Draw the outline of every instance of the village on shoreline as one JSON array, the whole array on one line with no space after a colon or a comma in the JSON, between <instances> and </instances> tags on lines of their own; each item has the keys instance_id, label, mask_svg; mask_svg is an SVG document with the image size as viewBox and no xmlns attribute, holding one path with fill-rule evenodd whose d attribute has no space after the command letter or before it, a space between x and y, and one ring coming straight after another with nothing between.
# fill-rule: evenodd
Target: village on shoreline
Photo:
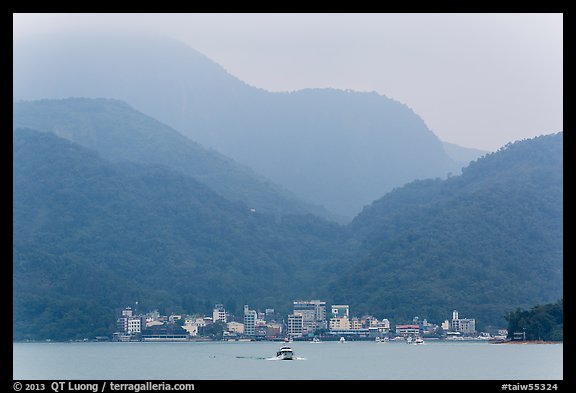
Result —
<instances>
[{"instance_id":1,"label":"village on shoreline","mask_svg":"<svg viewBox=\"0 0 576 393\"><path fill-rule=\"evenodd\" d=\"M153 342L170 341L309 341L332 341L344 340L351 341L410 341L417 338L423 338L429 340L448 340L504 342L508 340L508 331L504 329L495 329L485 332L476 331L476 319L459 317L458 311L454 310L450 320L446 319L440 324L431 323L415 316L410 323L392 325L388 319L378 319L370 315L351 316L349 305L333 305L328 309L325 301L317 300L299 300L293 302L293 312L286 316L280 315L270 308L260 311L250 309L248 305L244 306L243 315L239 317L227 312L223 304L215 304L211 316L201 315L162 315L157 311L138 313L135 308L127 307L122 310L116 322L116 330L111 337L99 337L77 341ZM525 341L525 337L514 334L512 338Z\"/></svg>"}]
</instances>

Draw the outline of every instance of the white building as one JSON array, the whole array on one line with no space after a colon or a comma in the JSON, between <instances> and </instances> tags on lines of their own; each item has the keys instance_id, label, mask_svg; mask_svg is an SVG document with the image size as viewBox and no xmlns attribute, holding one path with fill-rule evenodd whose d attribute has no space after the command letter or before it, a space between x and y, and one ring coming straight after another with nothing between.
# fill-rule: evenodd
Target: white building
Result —
<instances>
[{"instance_id":1,"label":"white building","mask_svg":"<svg viewBox=\"0 0 576 393\"><path fill-rule=\"evenodd\" d=\"M126 333L131 334L138 334L142 332L143 323L142 322L142 318L138 316L132 316L127 318Z\"/></svg>"},{"instance_id":2,"label":"white building","mask_svg":"<svg viewBox=\"0 0 576 393\"><path fill-rule=\"evenodd\" d=\"M458 315L458 311L454 309L453 313L452 320L450 324L450 330L454 332L458 332L462 334L468 335L472 335L476 334L475 323L475 319L460 319Z\"/></svg>"},{"instance_id":3,"label":"white building","mask_svg":"<svg viewBox=\"0 0 576 393\"><path fill-rule=\"evenodd\" d=\"M303 335L303 315L299 313L295 313L295 314L288 315L288 321L287 325L288 335L291 337L302 337Z\"/></svg>"},{"instance_id":4,"label":"white building","mask_svg":"<svg viewBox=\"0 0 576 393\"><path fill-rule=\"evenodd\" d=\"M415 336L419 335L420 330L418 325L411 324L409 325L396 325L396 333L397 335L405 337L410 336Z\"/></svg>"},{"instance_id":5,"label":"white building","mask_svg":"<svg viewBox=\"0 0 576 393\"><path fill-rule=\"evenodd\" d=\"M221 321L219 322L227 323L227 317L225 309L223 305L221 304L216 304L213 310L213 314L212 316L213 322L216 322Z\"/></svg>"}]
</instances>

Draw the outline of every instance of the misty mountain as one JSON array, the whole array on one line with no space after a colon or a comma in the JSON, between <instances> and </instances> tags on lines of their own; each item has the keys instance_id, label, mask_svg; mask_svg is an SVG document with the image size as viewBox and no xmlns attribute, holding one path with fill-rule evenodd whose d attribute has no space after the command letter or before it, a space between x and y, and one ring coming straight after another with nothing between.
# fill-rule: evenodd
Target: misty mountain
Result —
<instances>
[{"instance_id":1,"label":"misty mountain","mask_svg":"<svg viewBox=\"0 0 576 393\"><path fill-rule=\"evenodd\" d=\"M206 147L212 148L242 164L291 191L301 198L350 219L365 206L392 189L415 179L443 177L449 172L457 173L460 166L446 154L442 143L427 127L423 120L406 105L378 94L328 89L309 89L287 93L275 93L249 86L200 53L179 42L156 37L79 34L75 36L46 36L14 42L13 97L17 100L31 100L44 98L103 97L123 100L138 110L161 121Z\"/></svg>"},{"instance_id":2,"label":"misty mountain","mask_svg":"<svg viewBox=\"0 0 576 393\"><path fill-rule=\"evenodd\" d=\"M208 186L231 201L242 201L248 206L257 210L279 216L286 214L305 213L313 213L327 217L331 216L325 210L299 200L286 190L257 175L250 169L237 163L213 150L208 150L169 127L135 110L125 103L117 100L105 99L72 98L59 100L44 100L14 103L13 108L13 127L52 132L57 135L99 152L104 158L116 161L127 161L146 164L160 164L192 177Z\"/></svg>"},{"instance_id":3,"label":"misty mountain","mask_svg":"<svg viewBox=\"0 0 576 393\"><path fill-rule=\"evenodd\" d=\"M473 162L463 170L463 175L444 179L416 181L394 190L362 211L349 226L349 230L362 244L363 256L329 285L339 289L335 301L348 301L361 311L378 310L408 321L418 314L438 321L446 317L453 308L485 322L497 323L505 313L516 308L555 301L563 296L563 134L559 133L514 143Z\"/></svg>"},{"instance_id":4,"label":"misty mountain","mask_svg":"<svg viewBox=\"0 0 576 393\"><path fill-rule=\"evenodd\" d=\"M284 216L281 223L272 216L252 211L244 204L227 200L193 178L162 166L108 161L94 151L46 132L17 128L13 134L13 243L14 339L45 338L61 339L109 333L113 328L116 309L137 301L145 309L208 310L217 298L239 313L244 303L262 306L277 303L289 305L292 298L304 294L314 296L314 279L325 262L333 259L346 242L340 227L312 216Z\"/></svg>"},{"instance_id":5,"label":"misty mountain","mask_svg":"<svg viewBox=\"0 0 576 393\"><path fill-rule=\"evenodd\" d=\"M467 166L470 162L475 160L490 152L482 150L471 148L464 147L459 145L447 142L442 142L446 154L450 157L456 162L463 167Z\"/></svg>"}]
</instances>

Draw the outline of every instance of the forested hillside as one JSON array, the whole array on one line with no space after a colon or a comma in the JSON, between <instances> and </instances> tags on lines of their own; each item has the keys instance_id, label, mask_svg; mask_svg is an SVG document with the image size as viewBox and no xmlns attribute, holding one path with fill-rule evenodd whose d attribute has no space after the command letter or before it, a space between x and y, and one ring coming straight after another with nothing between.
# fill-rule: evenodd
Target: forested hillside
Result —
<instances>
[{"instance_id":1,"label":"forested hillside","mask_svg":"<svg viewBox=\"0 0 576 393\"><path fill-rule=\"evenodd\" d=\"M109 333L115 318L115 309L137 301L144 308L178 311L208 311L214 302L225 302L231 311L240 311L244 303L266 306L270 304L289 305L292 298L303 294L314 295L314 273L324 261L330 260L340 247L340 227L312 216L286 216L279 222L275 217L252 211L247 205L226 200L192 178L160 166L106 161L94 152L51 134L18 128L14 133L13 257L14 263L14 339L45 338L60 339Z\"/></svg>"},{"instance_id":2,"label":"forested hillside","mask_svg":"<svg viewBox=\"0 0 576 393\"><path fill-rule=\"evenodd\" d=\"M501 321L506 311L519 305L525 307L535 303L553 301L562 296L563 255L563 133L513 143L472 163L460 175L446 180L434 179L413 182L393 191L366 208L349 226L350 233L363 244L361 248L366 254L330 285L339 289L334 301L347 300L363 310L375 310L406 319L419 314L436 320L447 317L453 308L487 322Z\"/></svg>"},{"instance_id":3,"label":"forested hillside","mask_svg":"<svg viewBox=\"0 0 576 393\"><path fill-rule=\"evenodd\" d=\"M354 315L369 313L401 324L416 316L440 323L456 308L463 317L476 318L480 327L492 324L503 326L506 312L560 299L563 289L563 133L516 142L471 163L460 176L412 182L385 195L363 210L350 225L342 226L311 215L268 215L238 201L230 201L189 175L165 165L112 160L91 149L49 133L17 128L13 133L13 241L14 339L63 339L110 334L117 309L137 301L143 309L159 309L163 312L208 312L214 303L225 303L229 312L240 313L244 303L256 308L272 307L284 315L290 312L293 299L321 298L332 304L349 304Z\"/></svg>"}]
</instances>

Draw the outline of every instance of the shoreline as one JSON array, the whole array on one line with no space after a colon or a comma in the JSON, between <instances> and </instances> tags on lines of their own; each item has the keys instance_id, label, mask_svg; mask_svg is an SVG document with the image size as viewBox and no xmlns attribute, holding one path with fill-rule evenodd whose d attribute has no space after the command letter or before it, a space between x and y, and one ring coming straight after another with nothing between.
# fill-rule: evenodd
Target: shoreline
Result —
<instances>
[{"instance_id":1,"label":"shoreline","mask_svg":"<svg viewBox=\"0 0 576 393\"><path fill-rule=\"evenodd\" d=\"M563 341L554 341L536 340L516 341L508 340L510 341L506 341L498 342L498 344L563 344Z\"/></svg>"}]
</instances>

